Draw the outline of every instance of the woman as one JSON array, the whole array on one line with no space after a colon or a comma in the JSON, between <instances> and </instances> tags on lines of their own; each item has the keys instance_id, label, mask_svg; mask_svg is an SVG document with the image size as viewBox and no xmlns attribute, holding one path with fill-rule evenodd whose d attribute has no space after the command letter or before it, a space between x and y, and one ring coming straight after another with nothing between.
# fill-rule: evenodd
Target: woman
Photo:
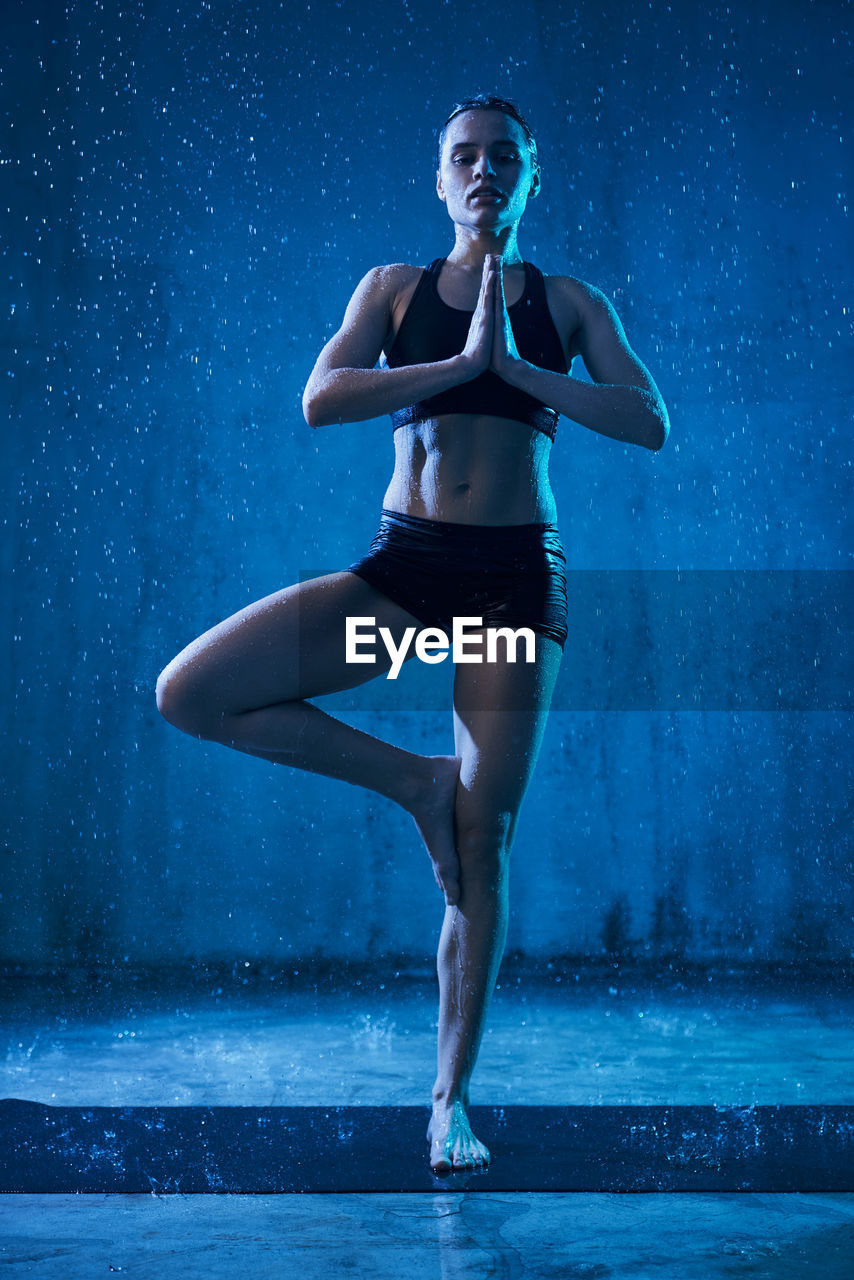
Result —
<instances>
[{"instance_id":1,"label":"woman","mask_svg":"<svg viewBox=\"0 0 854 1280\"><path fill-rule=\"evenodd\" d=\"M521 257L517 244L518 223L541 182L536 143L517 107L501 98L480 96L456 106L438 138L437 192L456 228L453 250L426 270L407 265L377 266L359 282L340 328L320 354L304 393L304 412L310 427L393 415L396 461L372 553L348 569L283 589L232 616L191 644L170 663L158 681L158 705L167 720L187 732L264 758L364 786L392 799L413 815L446 901L438 954L440 997L437 1074L428 1139L434 1172L486 1166L491 1158L468 1122L469 1086L506 937L509 857L521 803L539 750L566 632L565 568L547 467L558 414L611 438L658 450L669 432L666 410L651 376L630 349L614 309L599 291L572 277L544 277ZM535 634L533 661L513 661L499 645L493 662L457 664L453 696L455 755L428 757L408 752L333 719L306 699L348 688L388 671L392 661L379 645L374 666L346 661L346 619L373 617L398 647L408 628L449 624L455 616L480 617L484 626L528 627ZM574 356L581 355L595 386L567 376Z\"/></svg>"}]
</instances>

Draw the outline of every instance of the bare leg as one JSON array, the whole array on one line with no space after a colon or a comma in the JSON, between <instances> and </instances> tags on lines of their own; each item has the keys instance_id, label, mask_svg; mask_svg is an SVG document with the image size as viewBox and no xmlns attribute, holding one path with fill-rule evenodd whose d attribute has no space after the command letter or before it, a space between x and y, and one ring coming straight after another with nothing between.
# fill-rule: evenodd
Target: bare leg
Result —
<instances>
[{"instance_id":1,"label":"bare leg","mask_svg":"<svg viewBox=\"0 0 854 1280\"><path fill-rule=\"evenodd\" d=\"M455 727L457 750L462 762L456 810L457 844L461 862L461 893L458 905L446 907L437 959L440 993L437 1078L433 1089L433 1111L428 1134L431 1164L436 1173L486 1166L490 1153L472 1133L467 1116L470 1084L506 939L508 916L508 861L519 811L539 750L562 651L554 641L538 636L536 664L499 664L457 667L455 689Z\"/></svg>"},{"instance_id":2,"label":"bare leg","mask_svg":"<svg viewBox=\"0 0 854 1280\"><path fill-rule=\"evenodd\" d=\"M158 680L157 699L162 715L185 732L273 761L366 787L392 799L411 813L432 859L435 877L449 904L458 900L459 865L452 826L460 760L453 756L423 756L395 746L332 717L304 699L350 688L386 673L391 663L383 645L376 646L376 665L346 663L345 626L347 616L374 617L376 627L388 626L398 644L407 626L418 626L417 620L357 576L345 571L286 588L240 611L191 643L167 666Z\"/></svg>"}]
</instances>

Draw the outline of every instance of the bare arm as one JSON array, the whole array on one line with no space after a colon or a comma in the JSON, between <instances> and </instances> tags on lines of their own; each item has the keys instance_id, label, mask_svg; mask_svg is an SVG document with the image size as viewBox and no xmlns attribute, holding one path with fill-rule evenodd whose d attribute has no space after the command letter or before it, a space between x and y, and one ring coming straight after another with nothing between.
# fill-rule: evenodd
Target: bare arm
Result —
<instances>
[{"instance_id":1,"label":"bare arm","mask_svg":"<svg viewBox=\"0 0 854 1280\"><path fill-rule=\"evenodd\" d=\"M500 320L496 325L496 350L492 365L505 381L525 391L581 425L614 439L643 446L655 451L663 446L669 433L669 418L662 398L649 372L630 348L621 323L613 307L604 294L590 286L584 286L580 293L574 284L572 298L581 311L582 321L578 334L579 351L595 384L583 382L568 375L542 369L524 360L506 343L499 344ZM502 314L503 290L501 285L496 306L497 317Z\"/></svg>"},{"instance_id":2,"label":"bare arm","mask_svg":"<svg viewBox=\"0 0 854 1280\"><path fill-rule=\"evenodd\" d=\"M466 347L459 355L437 362L393 368L376 368L390 324L399 268L379 267L372 269L358 285L348 305L341 328L322 349L303 394L303 413L310 427L371 419L385 414L468 381L487 368L492 344L493 298L482 290L482 301L474 315Z\"/></svg>"}]
</instances>

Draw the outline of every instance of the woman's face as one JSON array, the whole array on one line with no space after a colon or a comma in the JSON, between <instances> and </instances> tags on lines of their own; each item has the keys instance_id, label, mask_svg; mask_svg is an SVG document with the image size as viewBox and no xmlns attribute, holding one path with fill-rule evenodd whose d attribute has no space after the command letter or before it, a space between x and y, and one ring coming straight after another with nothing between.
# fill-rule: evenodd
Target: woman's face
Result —
<instances>
[{"instance_id":1,"label":"woman's face","mask_svg":"<svg viewBox=\"0 0 854 1280\"><path fill-rule=\"evenodd\" d=\"M462 113L453 119L447 127L437 179L437 194L447 205L449 215L454 222L477 228L497 230L517 222L524 211L528 197L539 190L539 174L534 169L523 129L513 118L497 110L474 110Z\"/></svg>"}]
</instances>

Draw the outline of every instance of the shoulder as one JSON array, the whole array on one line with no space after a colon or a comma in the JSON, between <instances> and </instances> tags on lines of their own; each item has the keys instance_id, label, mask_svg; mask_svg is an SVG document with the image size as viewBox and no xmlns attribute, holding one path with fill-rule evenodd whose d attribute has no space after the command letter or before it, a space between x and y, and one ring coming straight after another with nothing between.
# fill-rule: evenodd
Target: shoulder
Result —
<instances>
[{"instance_id":1,"label":"shoulder","mask_svg":"<svg viewBox=\"0 0 854 1280\"><path fill-rule=\"evenodd\" d=\"M373 296L384 309L387 317L387 327L384 348L388 352L424 274L424 267L403 263L394 263L377 267L367 274L372 282Z\"/></svg>"},{"instance_id":2,"label":"shoulder","mask_svg":"<svg viewBox=\"0 0 854 1280\"><path fill-rule=\"evenodd\" d=\"M415 284L421 273L421 269L407 264L396 263L374 266L360 279L351 296L345 314L344 325L348 328L362 324L369 319L385 323L386 327L398 307L401 296L414 290Z\"/></svg>"},{"instance_id":3,"label":"shoulder","mask_svg":"<svg viewBox=\"0 0 854 1280\"><path fill-rule=\"evenodd\" d=\"M423 274L423 268L406 263L393 263L373 267L359 281L348 303L343 326L346 330L361 329L368 323L380 331L383 349L387 350Z\"/></svg>"},{"instance_id":4,"label":"shoulder","mask_svg":"<svg viewBox=\"0 0 854 1280\"><path fill-rule=\"evenodd\" d=\"M375 296L383 296L393 298L402 290L417 282L421 275L423 268L403 263L394 263L375 266L369 270L358 284L356 292L363 292Z\"/></svg>"},{"instance_id":5,"label":"shoulder","mask_svg":"<svg viewBox=\"0 0 854 1280\"><path fill-rule=\"evenodd\" d=\"M566 275L543 275L548 306L556 327L567 348L571 359L580 353L580 335L585 324L597 308L610 306L604 294L594 286L578 278Z\"/></svg>"},{"instance_id":6,"label":"shoulder","mask_svg":"<svg viewBox=\"0 0 854 1280\"><path fill-rule=\"evenodd\" d=\"M544 276L550 304L553 298L561 305L574 308L582 316L590 312L604 308L611 308L611 304L604 293L594 285L575 277L560 275Z\"/></svg>"},{"instance_id":7,"label":"shoulder","mask_svg":"<svg viewBox=\"0 0 854 1280\"><path fill-rule=\"evenodd\" d=\"M405 263L394 263L375 266L364 275L355 288L347 308L346 323L357 323L366 313L384 317L387 333L390 326L399 319L401 307L405 308L416 290L423 268Z\"/></svg>"},{"instance_id":8,"label":"shoulder","mask_svg":"<svg viewBox=\"0 0 854 1280\"><path fill-rule=\"evenodd\" d=\"M602 290L579 278L561 275L544 276L549 308L562 335L566 334L572 357L580 353L584 330L604 322L615 329L620 323L612 304Z\"/></svg>"}]
</instances>

